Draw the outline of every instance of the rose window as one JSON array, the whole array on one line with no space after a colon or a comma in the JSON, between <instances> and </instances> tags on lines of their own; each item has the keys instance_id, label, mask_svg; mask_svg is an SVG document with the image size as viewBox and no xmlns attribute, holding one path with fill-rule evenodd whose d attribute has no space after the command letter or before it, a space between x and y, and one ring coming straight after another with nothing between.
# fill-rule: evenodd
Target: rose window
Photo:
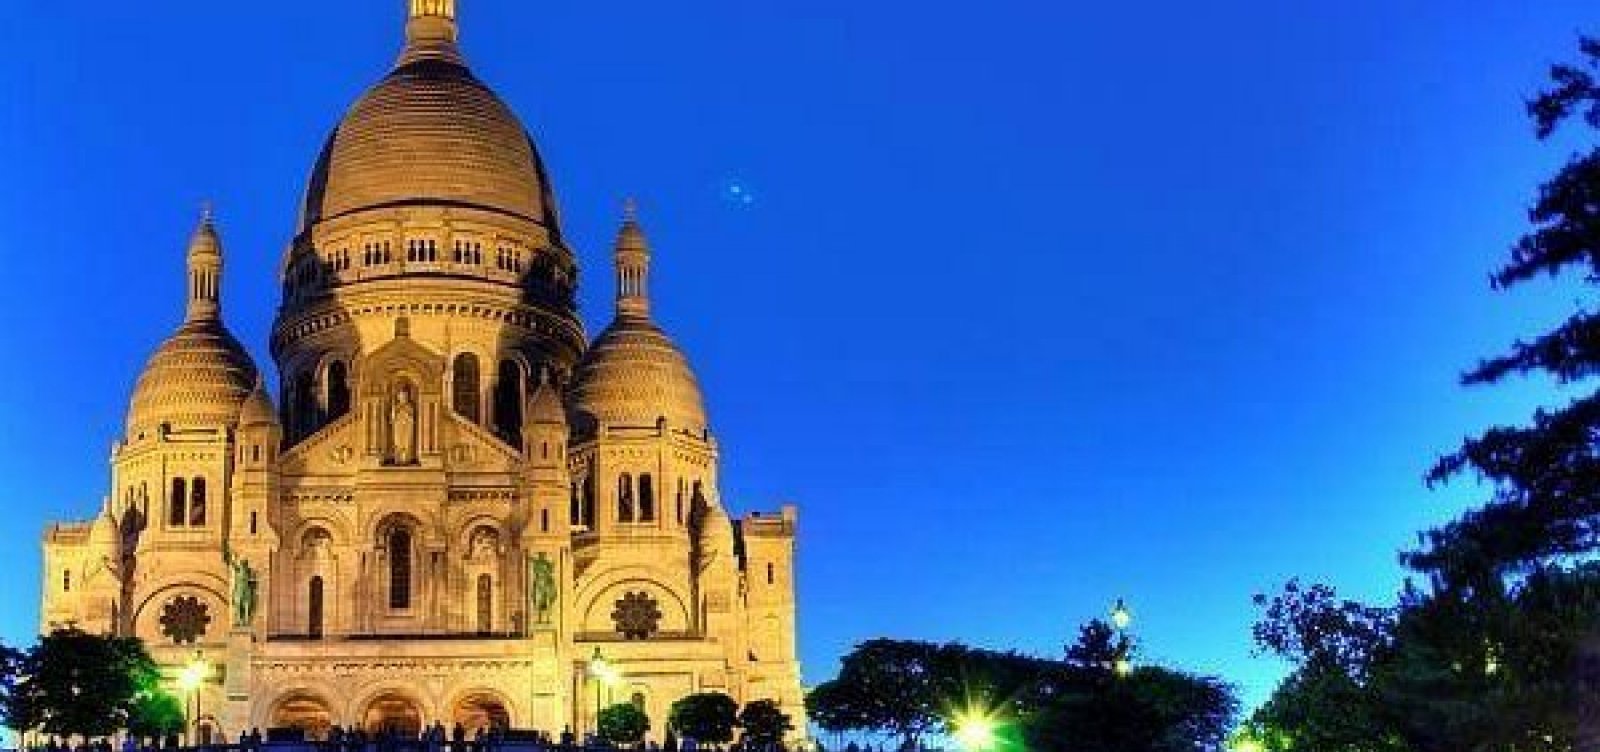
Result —
<instances>
[{"instance_id":1,"label":"rose window","mask_svg":"<svg viewBox=\"0 0 1600 752\"><path fill-rule=\"evenodd\" d=\"M160 618L162 633L171 638L176 644L193 644L204 634L211 619L206 605L195 596L181 596L166 604Z\"/></svg>"},{"instance_id":2,"label":"rose window","mask_svg":"<svg viewBox=\"0 0 1600 752\"><path fill-rule=\"evenodd\" d=\"M627 592L616 604L612 615L617 631L627 639L646 640L658 630L662 614L657 601L644 592Z\"/></svg>"}]
</instances>

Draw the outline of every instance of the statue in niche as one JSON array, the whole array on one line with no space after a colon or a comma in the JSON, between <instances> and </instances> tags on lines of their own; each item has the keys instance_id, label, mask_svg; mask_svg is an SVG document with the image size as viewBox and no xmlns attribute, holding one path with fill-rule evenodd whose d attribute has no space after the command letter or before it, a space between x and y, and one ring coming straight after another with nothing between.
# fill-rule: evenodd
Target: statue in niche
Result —
<instances>
[{"instance_id":1,"label":"statue in niche","mask_svg":"<svg viewBox=\"0 0 1600 752\"><path fill-rule=\"evenodd\" d=\"M416 407L410 386L403 386L395 393L390 410L390 431L391 463L399 465L408 465L417 463L416 440Z\"/></svg>"},{"instance_id":2,"label":"statue in niche","mask_svg":"<svg viewBox=\"0 0 1600 752\"><path fill-rule=\"evenodd\" d=\"M249 563L243 557L235 556L229 551L224 549L224 559L232 572L231 602L234 627L248 627L252 623L255 610L258 583L255 573Z\"/></svg>"},{"instance_id":3,"label":"statue in niche","mask_svg":"<svg viewBox=\"0 0 1600 752\"><path fill-rule=\"evenodd\" d=\"M542 552L528 559L528 587L531 610L534 615L534 623L542 625L549 624L551 612L557 597L557 591L553 564Z\"/></svg>"}]
</instances>

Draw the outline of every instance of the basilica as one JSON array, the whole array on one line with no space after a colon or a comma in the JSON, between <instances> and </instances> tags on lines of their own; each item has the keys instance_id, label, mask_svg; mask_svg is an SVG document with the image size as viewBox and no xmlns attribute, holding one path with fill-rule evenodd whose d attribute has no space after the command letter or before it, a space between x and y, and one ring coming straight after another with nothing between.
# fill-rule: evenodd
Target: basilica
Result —
<instances>
[{"instance_id":1,"label":"basilica","mask_svg":"<svg viewBox=\"0 0 1600 752\"><path fill-rule=\"evenodd\" d=\"M615 313L608 327L590 342L574 302L579 269L562 231L551 181L527 132L509 107L469 69L459 47L455 0L410 0L403 47L392 69L350 107L317 156L277 275L282 297L268 346L278 374L275 401L262 371L226 326L220 292L226 254L222 234L208 212L188 241L183 322L154 352L133 388L124 430L111 451L110 489L92 522L52 524L45 532L41 626L139 637L168 672L200 669L190 702L199 739L235 736L244 729L299 727L315 738L333 725L413 731L434 721L585 733L605 705L631 702L645 711L659 740L672 702L694 692L724 692L738 701L773 700L805 728L795 634L793 567L796 508L730 519L719 493L717 444L694 372L651 313L651 247L632 206L626 209L614 244Z\"/></svg>"}]
</instances>

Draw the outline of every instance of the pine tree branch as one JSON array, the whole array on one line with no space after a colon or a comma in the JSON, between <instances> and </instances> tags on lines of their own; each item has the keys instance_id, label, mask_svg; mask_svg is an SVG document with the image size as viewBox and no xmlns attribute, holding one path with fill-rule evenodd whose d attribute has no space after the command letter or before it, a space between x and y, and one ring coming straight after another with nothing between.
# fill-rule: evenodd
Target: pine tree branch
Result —
<instances>
[{"instance_id":1,"label":"pine tree branch","mask_svg":"<svg viewBox=\"0 0 1600 752\"><path fill-rule=\"evenodd\" d=\"M1470 385L1493 383L1512 373L1524 375L1533 371L1546 371L1562 383L1569 383L1600 374L1600 315L1584 312L1572 316L1557 329L1531 342L1519 341L1513 345L1511 354L1482 362L1462 377L1463 384Z\"/></svg>"}]
</instances>

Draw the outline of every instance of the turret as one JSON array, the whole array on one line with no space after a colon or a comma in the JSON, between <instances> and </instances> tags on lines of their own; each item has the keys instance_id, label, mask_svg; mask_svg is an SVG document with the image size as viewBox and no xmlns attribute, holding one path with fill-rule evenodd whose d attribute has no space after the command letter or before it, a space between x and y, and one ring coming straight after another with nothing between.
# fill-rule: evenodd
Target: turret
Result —
<instances>
[{"instance_id":1,"label":"turret","mask_svg":"<svg viewBox=\"0 0 1600 752\"><path fill-rule=\"evenodd\" d=\"M221 307L220 294L223 260L221 243L214 224L210 207L203 208L201 220L190 240L187 257L188 296L186 310L186 321L220 318Z\"/></svg>"}]
</instances>

